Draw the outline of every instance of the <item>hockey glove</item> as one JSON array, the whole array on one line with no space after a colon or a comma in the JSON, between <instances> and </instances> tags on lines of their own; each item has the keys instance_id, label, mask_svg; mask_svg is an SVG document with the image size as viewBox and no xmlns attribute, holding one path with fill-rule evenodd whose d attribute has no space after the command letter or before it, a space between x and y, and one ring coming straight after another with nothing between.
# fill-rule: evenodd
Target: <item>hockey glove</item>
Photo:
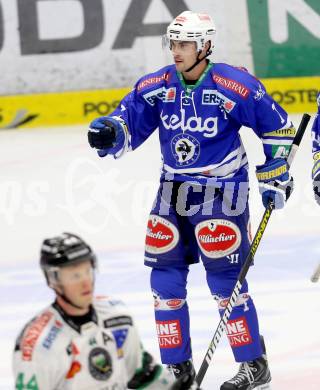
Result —
<instances>
[{"instance_id":1,"label":"hockey glove","mask_svg":"<svg viewBox=\"0 0 320 390\"><path fill-rule=\"evenodd\" d=\"M256 167L256 175L259 182L259 191L262 196L262 200L264 207L268 206L269 201L273 201L275 209L280 209L284 207L285 203L291 195L293 188L293 179L289 172L289 168L287 163L285 159L280 158L276 158L268 161L264 164Z\"/></svg>"},{"instance_id":2,"label":"hockey glove","mask_svg":"<svg viewBox=\"0 0 320 390\"><path fill-rule=\"evenodd\" d=\"M117 153L124 147L126 138L126 131L124 127L124 122L122 123L118 120L112 117L101 117L92 121L89 128L88 135L88 142L92 148L98 149L98 154L101 158L109 154L115 155Z\"/></svg>"},{"instance_id":3,"label":"hockey glove","mask_svg":"<svg viewBox=\"0 0 320 390\"><path fill-rule=\"evenodd\" d=\"M143 358L142 367L138 369L132 379L128 382L127 387L128 389L163 390L170 390L172 386L175 381L170 372L166 368L161 365L156 363L153 358L148 352L144 351L143 354Z\"/></svg>"},{"instance_id":4,"label":"hockey glove","mask_svg":"<svg viewBox=\"0 0 320 390\"><path fill-rule=\"evenodd\" d=\"M313 188L315 199L320 206L320 152L317 152L313 155L314 163L312 171L313 187Z\"/></svg>"}]
</instances>

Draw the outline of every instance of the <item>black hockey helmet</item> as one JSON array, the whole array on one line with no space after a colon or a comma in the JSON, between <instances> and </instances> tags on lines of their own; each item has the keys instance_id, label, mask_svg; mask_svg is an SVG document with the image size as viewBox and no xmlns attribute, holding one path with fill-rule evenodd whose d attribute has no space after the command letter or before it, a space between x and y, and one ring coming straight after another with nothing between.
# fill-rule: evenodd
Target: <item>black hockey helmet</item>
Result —
<instances>
[{"instance_id":1,"label":"black hockey helmet","mask_svg":"<svg viewBox=\"0 0 320 390\"><path fill-rule=\"evenodd\" d=\"M40 265L46 277L47 281L50 286L58 281L57 278L59 268L70 265L76 264L80 262L90 260L93 268L96 268L96 257L90 246L77 235L70 233L62 233L61 235L51 238L45 239L42 244L40 258Z\"/></svg>"}]
</instances>

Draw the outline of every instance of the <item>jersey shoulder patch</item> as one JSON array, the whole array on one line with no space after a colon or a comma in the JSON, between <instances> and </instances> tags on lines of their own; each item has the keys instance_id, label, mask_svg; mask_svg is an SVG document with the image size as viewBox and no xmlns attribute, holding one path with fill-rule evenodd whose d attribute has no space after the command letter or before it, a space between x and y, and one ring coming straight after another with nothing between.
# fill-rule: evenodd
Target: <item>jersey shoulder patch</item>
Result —
<instances>
[{"instance_id":1,"label":"jersey shoulder patch","mask_svg":"<svg viewBox=\"0 0 320 390\"><path fill-rule=\"evenodd\" d=\"M139 93L143 91L155 89L165 85L171 80L174 74L175 70L175 66L174 65L171 65L164 67L157 71L153 73L148 74L144 76L138 80L135 86L137 93Z\"/></svg>"},{"instance_id":2,"label":"jersey shoulder patch","mask_svg":"<svg viewBox=\"0 0 320 390\"><path fill-rule=\"evenodd\" d=\"M20 348L21 341L23 337L26 330L29 326L37 317L33 317L31 320L26 323L18 335L15 342L15 347L14 351L18 351L22 348Z\"/></svg>"},{"instance_id":3,"label":"jersey shoulder patch","mask_svg":"<svg viewBox=\"0 0 320 390\"><path fill-rule=\"evenodd\" d=\"M131 315L122 301L120 300L113 299L109 297L102 298L97 296L94 301L94 307L98 315L101 319L105 328L109 328L123 326L133 326L133 319Z\"/></svg>"},{"instance_id":4,"label":"jersey shoulder patch","mask_svg":"<svg viewBox=\"0 0 320 390\"><path fill-rule=\"evenodd\" d=\"M237 98L238 101L247 100L251 96L256 100L260 100L264 95L266 93L265 88L261 82L255 77L248 72L245 68L237 67L222 63L218 63L213 67L212 72L212 77L217 86L217 89L222 91L231 97Z\"/></svg>"},{"instance_id":5,"label":"jersey shoulder patch","mask_svg":"<svg viewBox=\"0 0 320 390\"><path fill-rule=\"evenodd\" d=\"M100 310L113 308L120 307L124 308L125 306L124 302L122 300L113 298L113 297L101 295L99 296L95 296L93 302L94 308Z\"/></svg>"},{"instance_id":6,"label":"jersey shoulder patch","mask_svg":"<svg viewBox=\"0 0 320 390\"><path fill-rule=\"evenodd\" d=\"M105 328L110 328L124 326L133 326L133 320L131 316L127 315L116 315L104 320L103 323Z\"/></svg>"},{"instance_id":7,"label":"jersey shoulder patch","mask_svg":"<svg viewBox=\"0 0 320 390\"><path fill-rule=\"evenodd\" d=\"M93 304L94 308L100 316L108 316L113 314L111 313L126 312L127 312L127 309L123 301L111 297L103 296L99 296L94 298Z\"/></svg>"},{"instance_id":8,"label":"jersey shoulder patch","mask_svg":"<svg viewBox=\"0 0 320 390\"><path fill-rule=\"evenodd\" d=\"M39 314L35 317L24 327L22 331L18 337L16 342L15 351L21 351L21 357L23 361L32 361L33 354L40 341L45 337L45 329L49 328L49 324L54 317L54 313L50 309L46 309Z\"/></svg>"}]
</instances>

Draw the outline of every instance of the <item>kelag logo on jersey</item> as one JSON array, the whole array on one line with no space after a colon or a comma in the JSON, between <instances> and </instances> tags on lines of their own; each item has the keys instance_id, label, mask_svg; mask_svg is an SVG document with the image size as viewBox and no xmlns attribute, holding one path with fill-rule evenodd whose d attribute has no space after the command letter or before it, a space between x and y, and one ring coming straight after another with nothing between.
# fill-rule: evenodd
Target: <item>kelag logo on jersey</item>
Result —
<instances>
[{"instance_id":1,"label":"kelag logo on jersey","mask_svg":"<svg viewBox=\"0 0 320 390\"><path fill-rule=\"evenodd\" d=\"M158 99L166 103L173 102L175 101L176 95L176 88L174 87L167 89L164 87L162 87L147 93L143 95L143 98L152 106L156 105L155 104L157 99Z\"/></svg>"},{"instance_id":2,"label":"kelag logo on jersey","mask_svg":"<svg viewBox=\"0 0 320 390\"><path fill-rule=\"evenodd\" d=\"M202 95L202 104L205 105L217 105L221 108L228 113L232 111L236 104L235 102L228 98L224 95L216 90L206 89L204 89Z\"/></svg>"},{"instance_id":3,"label":"kelag logo on jersey","mask_svg":"<svg viewBox=\"0 0 320 390\"><path fill-rule=\"evenodd\" d=\"M198 140L194 137L190 135L186 134L178 134L172 139L171 144L172 153L176 161L178 166L188 166L196 162L200 155L200 144Z\"/></svg>"},{"instance_id":4,"label":"kelag logo on jersey","mask_svg":"<svg viewBox=\"0 0 320 390\"><path fill-rule=\"evenodd\" d=\"M163 127L167 130L178 130L183 131L198 132L203 133L203 136L207 138L211 138L215 137L218 131L218 117L211 117L203 118L200 116L193 116L189 116L186 110L182 108L180 111L181 113L181 118L177 114L173 114L170 116L166 114L162 111L160 115Z\"/></svg>"}]
</instances>

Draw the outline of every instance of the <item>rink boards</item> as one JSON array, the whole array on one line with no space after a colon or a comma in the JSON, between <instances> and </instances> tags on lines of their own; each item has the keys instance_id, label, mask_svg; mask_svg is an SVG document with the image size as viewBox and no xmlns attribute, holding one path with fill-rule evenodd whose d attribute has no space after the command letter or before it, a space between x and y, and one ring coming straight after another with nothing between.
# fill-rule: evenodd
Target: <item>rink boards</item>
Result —
<instances>
[{"instance_id":1,"label":"rink boards","mask_svg":"<svg viewBox=\"0 0 320 390\"><path fill-rule=\"evenodd\" d=\"M16 95L0 97L0 129L23 128L46 126L62 126L80 124L87 124L94 118L98 116L105 116L111 113L115 109L122 97L130 91L130 88L122 88L118 89L96 90L52 93L25 95ZM291 113L305 112L312 113L316 112L316 96L317 92L320 88L320 77L301 77L297 78L282 78L266 79L262 80L269 94L286 110Z\"/></svg>"}]
</instances>

